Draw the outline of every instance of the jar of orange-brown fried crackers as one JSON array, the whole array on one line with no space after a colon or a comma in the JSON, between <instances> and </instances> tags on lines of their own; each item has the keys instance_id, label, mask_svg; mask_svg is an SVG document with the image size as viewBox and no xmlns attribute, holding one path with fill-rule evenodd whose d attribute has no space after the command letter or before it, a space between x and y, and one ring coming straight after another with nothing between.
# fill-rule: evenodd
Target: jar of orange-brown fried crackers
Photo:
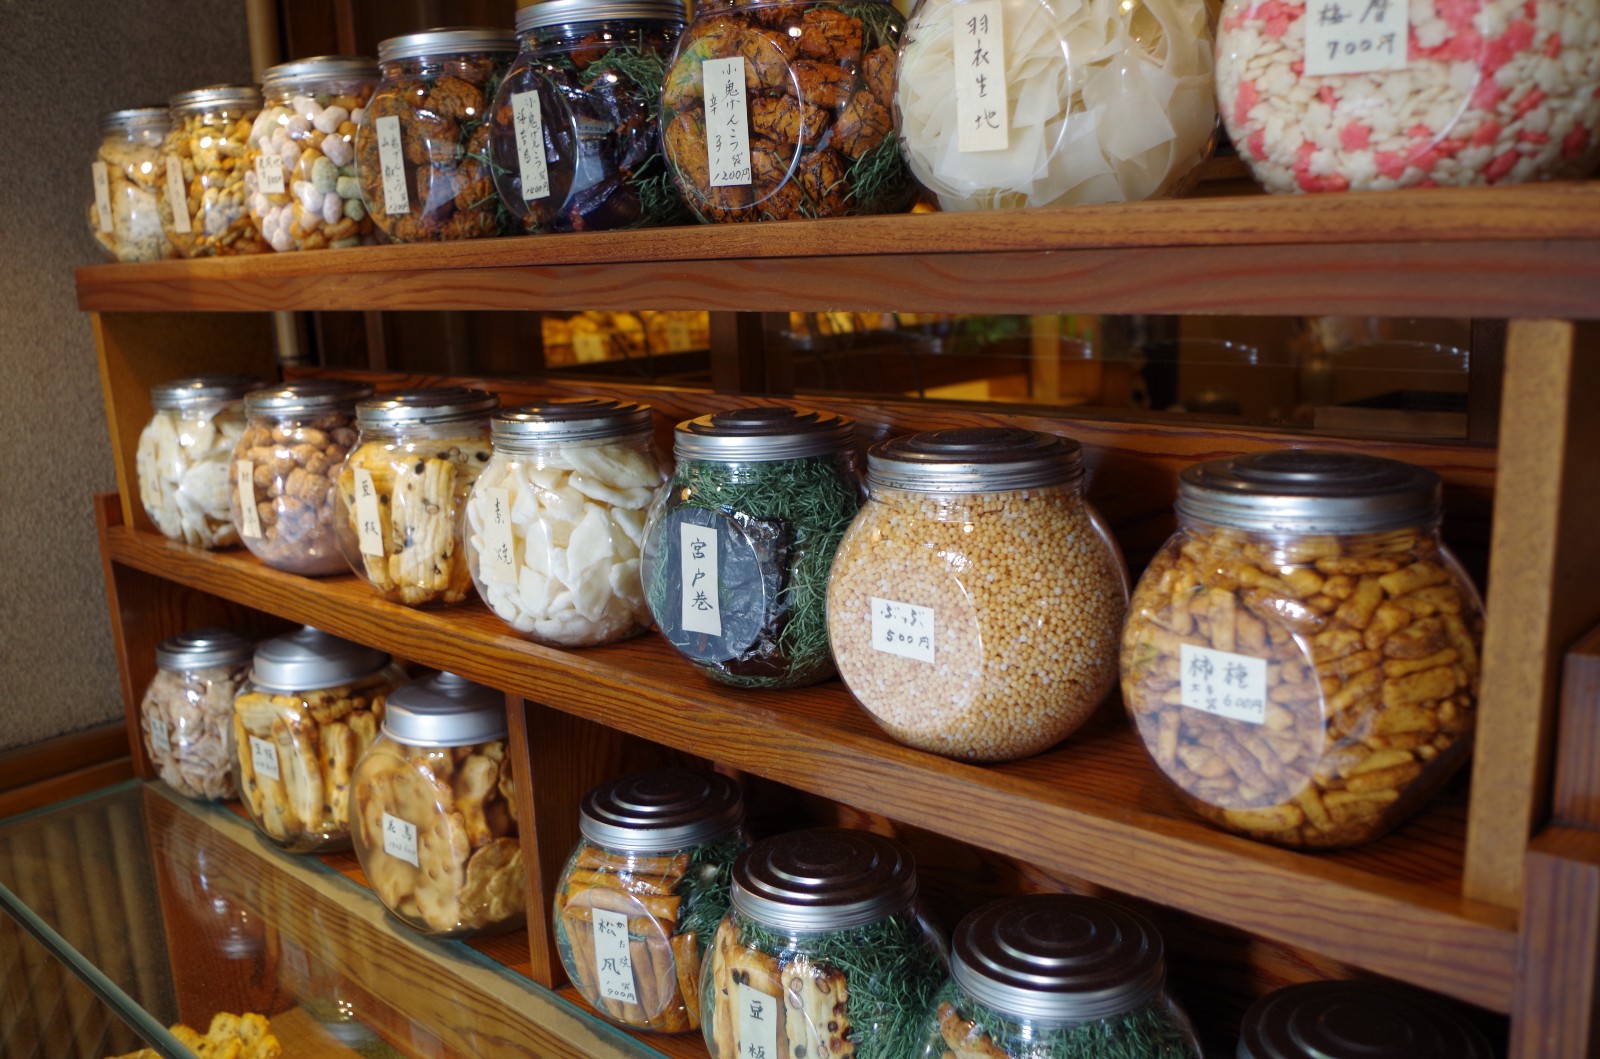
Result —
<instances>
[{"instance_id":1,"label":"jar of orange-brown fried crackers","mask_svg":"<svg viewBox=\"0 0 1600 1059\"><path fill-rule=\"evenodd\" d=\"M1176 510L1180 527L1147 568L1133 595L1122 640L1121 675L1124 703L1157 766L1202 817L1231 830L1289 847L1342 847L1369 841L1396 826L1444 782L1468 755L1476 702L1483 614L1479 594L1440 538L1441 479L1429 469L1365 455L1297 450L1253 454L1199 464L1182 473Z\"/></svg>"}]
</instances>

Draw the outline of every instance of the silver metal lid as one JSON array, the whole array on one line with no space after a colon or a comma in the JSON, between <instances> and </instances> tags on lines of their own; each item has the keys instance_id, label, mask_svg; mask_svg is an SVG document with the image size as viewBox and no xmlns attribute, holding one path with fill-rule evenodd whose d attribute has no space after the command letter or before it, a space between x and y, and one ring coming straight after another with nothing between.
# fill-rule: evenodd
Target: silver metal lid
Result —
<instances>
[{"instance_id":1,"label":"silver metal lid","mask_svg":"<svg viewBox=\"0 0 1600 1059\"><path fill-rule=\"evenodd\" d=\"M481 390L459 387L447 387L398 392L361 401L357 406L357 422L363 425L434 424L485 417L498 406L498 396Z\"/></svg>"},{"instance_id":2,"label":"silver metal lid","mask_svg":"<svg viewBox=\"0 0 1600 1059\"><path fill-rule=\"evenodd\" d=\"M351 682L376 672L390 662L387 654L328 634L308 625L295 632L263 642L256 648L250 680L257 688L277 692L292 692L335 686Z\"/></svg>"},{"instance_id":3,"label":"silver metal lid","mask_svg":"<svg viewBox=\"0 0 1600 1059\"><path fill-rule=\"evenodd\" d=\"M204 627L186 631L161 641L157 646L155 656L158 667L170 670L180 670L229 665L237 665L250 661L254 651L254 643L249 639L231 630L219 627Z\"/></svg>"},{"instance_id":4,"label":"silver metal lid","mask_svg":"<svg viewBox=\"0 0 1600 1059\"><path fill-rule=\"evenodd\" d=\"M964 917L952 936L951 971L956 983L977 1001L1014 1016L1066 1022L1108 1018L1146 1005L1161 993L1165 976L1163 940L1147 919L1121 906L1091 897L1057 894L1032 894L993 902Z\"/></svg>"},{"instance_id":5,"label":"silver metal lid","mask_svg":"<svg viewBox=\"0 0 1600 1059\"><path fill-rule=\"evenodd\" d=\"M895 840L860 830L819 828L785 833L757 842L742 853L733 866L731 892L733 909L770 928L808 932L830 931L869 924L911 907L918 888L912 852Z\"/></svg>"},{"instance_id":6,"label":"silver metal lid","mask_svg":"<svg viewBox=\"0 0 1600 1059\"><path fill-rule=\"evenodd\" d=\"M383 40L378 45L379 63L408 58L470 53L499 52L513 52L517 49L514 35L508 30L485 28L434 28Z\"/></svg>"},{"instance_id":7,"label":"silver metal lid","mask_svg":"<svg viewBox=\"0 0 1600 1059\"><path fill-rule=\"evenodd\" d=\"M1083 478L1081 446L1073 439L1011 427L967 427L925 432L880 442L868 449L867 481L869 486L921 491L967 493L1039 487L1073 483Z\"/></svg>"},{"instance_id":8,"label":"silver metal lid","mask_svg":"<svg viewBox=\"0 0 1600 1059\"><path fill-rule=\"evenodd\" d=\"M281 387L256 389L245 395L245 407L248 413L269 413L280 414L334 410L353 407L355 402L371 396L375 390L369 384L346 380L329 378L293 383Z\"/></svg>"},{"instance_id":9,"label":"silver metal lid","mask_svg":"<svg viewBox=\"0 0 1600 1059\"><path fill-rule=\"evenodd\" d=\"M234 401L240 400L248 391L267 385L264 380L251 376L235 374L215 374L168 381L152 386L150 396L152 406L157 409L173 409L192 404Z\"/></svg>"},{"instance_id":10,"label":"silver metal lid","mask_svg":"<svg viewBox=\"0 0 1600 1059\"><path fill-rule=\"evenodd\" d=\"M1457 1011L1417 991L1377 982L1319 981L1287 986L1257 1000L1244 1015L1237 1059L1491 1059L1494 1052L1485 1035Z\"/></svg>"},{"instance_id":11,"label":"silver metal lid","mask_svg":"<svg viewBox=\"0 0 1600 1059\"><path fill-rule=\"evenodd\" d=\"M1419 466L1368 455L1314 450L1276 450L1205 462L1183 470L1175 509L1180 519L1190 518L1245 530L1294 534L1371 532L1436 524L1441 514L1441 482L1437 473Z\"/></svg>"},{"instance_id":12,"label":"silver metal lid","mask_svg":"<svg viewBox=\"0 0 1600 1059\"><path fill-rule=\"evenodd\" d=\"M387 695L382 731L391 738L410 745L437 747L467 746L505 739L507 732L504 694L449 672L441 672L431 677L399 686Z\"/></svg>"},{"instance_id":13,"label":"silver metal lid","mask_svg":"<svg viewBox=\"0 0 1600 1059\"><path fill-rule=\"evenodd\" d=\"M739 785L718 773L686 769L664 768L613 779L590 790L580 802L579 829L586 839L609 849L638 852L677 850L704 843L734 828L744 819L744 806Z\"/></svg>"},{"instance_id":14,"label":"silver metal lid","mask_svg":"<svg viewBox=\"0 0 1600 1059\"><path fill-rule=\"evenodd\" d=\"M200 109L238 108L245 109L258 109L262 104L261 90L252 85L213 85L178 93L170 98L169 105L174 110L182 111Z\"/></svg>"},{"instance_id":15,"label":"silver metal lid","mask_svg":"<svg viewBox=\"0 0 1600 1059\"><path fill-rule=\"evenodd\" d=\"M379 72L376 61L370 57L327 55L302 59L276 65L268 68L262 73L263 89L270 89L274 82L329 79L342 80L377 79Z\"/></svg>"},{"instance_id":16,"label":"silver metal lid","mask_svg":"<svg viewBox=\"0 0 1600 1059\"><path fill-rule=\"evenodd\" d=\"M650 406L604 398L570 398L527 404L497 412L492 421L492 435L495 446L613 438L627 436L652 430Z\"/></svg>"},{"instance_id":17,"label":"silver metal lid","mask_svg":"<svg viewBox=\"0 0 1600 1059\"><path fill-rule=\"evenodd\" d=\"M777 406L747 408L706 415L679 423L675 429L675 456L681 459L736 461L768 461L800 458L836 452L853 444L855 434L853 421L841 415Z\"/></svg>"},{"instance_id":18,"label":"silver metal lid","mask_svg":"<svg viewBox=\"0 0 1600 1059\"><path fill-rule=\"evenodd\" d=\"M517 10L516 30L520 33L547 26L571 23L617 19L666 20L684 22L686 18L685 5L679 0L542 0Z\"/></svg>"},{"instance_id":19,"label":"silver metal lid","mask_svg":"<svg viewBox=\"0 0 1600 1059\"><path fill-rule=\"evenodd\" d=\"M100 126L102 133L145 126L170 128L171 114L167 107L157 106L144 106L113 111L103 114L100 119Z\"/></svg>"}]
</instances>

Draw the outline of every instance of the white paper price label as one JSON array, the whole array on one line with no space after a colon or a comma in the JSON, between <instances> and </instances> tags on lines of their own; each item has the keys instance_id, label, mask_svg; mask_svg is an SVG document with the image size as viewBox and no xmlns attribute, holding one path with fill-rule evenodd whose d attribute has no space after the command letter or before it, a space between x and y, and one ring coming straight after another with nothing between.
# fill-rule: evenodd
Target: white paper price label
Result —
<instances>
[{"instance_id":1,"label":"white paper price label","mask_svg":"<svg viewBox=\"0 0 1600 1059\"><path fill-rule=\"evenodd\" d=\"M385 853L397 859L405 861L415 867L419 867L417 828L413 824L383 811L382 816L383 838L383 849Z\"/></svg>"},{"instance_id":2,"label":"white paper price label","mask_svg":"<svg viewBox=\"0 0 1600 1059\"><path fill-rule=\"evenodd\" d=\"M277 748L274 742L252 735L249 739L252 767L257 774L275 780L281 780Z\"/></svg>"},{"instance_id":3,"label":"white paper price label","mask_svg":"<svg viewBox=\"0 0 1600 1059\"><path fill-rule=\"evenodd\" d=\"M238 460L235 465L240 516L239 533L246 538L258 539L263 536L257 504L255 499L253 479L253 466L250 460Z\"/></svg>"},{"instance_id":4,"label":"white paper price label","mask_svg":"<svg viewBox=\"0 0 1600 1059\"><path fill-rule=\"evenodd\" d=\"M759 1059L779 1056L777 1043L779 1022L783 1019L783 1009L777 998L744 983L738 983L739 1021L737 1059ZM818 1054L807 1050L809 1055Z\"/></svg>"},{"instance_id":5,"label":"white paper price label","mask_svg":"<svg viewBox=\"0 0 1600 1059\"><path fill-rule=\"evenodd\" d=\"M721 637L722 631L718 585L718 534L714 529L683 522L679 524L680 548L682 628L686 631Z\"/></svg>"},{"instance_id":6,"label":"white paper price label","mask_svg":"<svg viewBox=\"0 0 1600 1059\"><path fill-rule=\"evenodd\" d=\"M1308 4L1305 15L1306 33L1305 73L1314 76L1364 73L1404 69L1408 60L1409 19L1408 0L1316 0Z\"/></svg>"},{"instance_id":7,"label":"white paper price label","mask_svg":"<svg viewBox=\"0 0 1600 1059\"><path fill-rule=\"evenodd\" d=\"M282 155L274 153L266 153L257 157L255 169L260 192L268 194L285 194L284 166Z\"/></svg>"},{"instance_id":8,"label":"white paper price label","mask_svg":"<svg viewBox=\"0 0 1600 1059\"><path fill-rule=\"evenodd\" d=\"M114 220L109 185L109 169L107 163L99 160L92 164L92 176L99 232L106 234L112 233L114 229Z\"/></svg>"},{"instance_id":9,"label":"white paper price label","mask_svg":"<svg viewBox=\"0 0 1600 1059\"><path fill-rule=\"evenodd\" d=\"M975 0L955 7L951 11L958 126L957 151L966 153L1006 150L1009 143L1008 88L1006 79L1004 17L1001 0Z\"/></svg>"},{"instance_id":10,"label":"white paper price label","mask_svg":"<svg viewBox=\"0 0 1600 1059\"><path fill-rule=\"evenodd\" d=\"M362 468L356 468L353 473L356 502L356 512L358 543L362 554L381 558L385 553L379 497L371 472Z\"/></svg>"},{"instance_id":11,"label":"white paper price label","mask_svg":"<svg viewBox=\"0 0 1600 1059\"><path fill-rule=\"evenodd\" d=\"M874 597L870 597L872 640L872 647L876 650L913 660L932 664L935 660L935 611L931 608Z\"/></svg>"},{"instance_id":12,"label":"white paper price label","mask_svg":"<svg viewBox=\"0 0 1600 1059\"><path fill-rule=\"evenodd\" d=\"M152 716L149 720L150 739L152 752L159 755L166 756L171 754L171 748L169 728L164 720Z\"/></svg>"},{"instance_id":13,"label":"white paper price label","mask_svg":"<svg viewBox=\"0 0 1600 1059\"><path fill-rule=\"evenodd\" d=\"M1265 722L1267 693L1266 688L1267 662L1263 659L1182 643L1180 647L1180 701L1183 706L1238 721L1259 725Z\"/></svg>"},{"instance_id":14,"label":"white paper price label","mask_svg":"<svg viewBox=\"0 0 1600 1059\"><path fill-rule=\"evenodd\" d=\"M711 187L750 185L752 181L748 109L745 86L745 60L741 55L730 58L705 60L702 64L703 91L706 103L706 137Z\"/></svg>"},{"instance_id":15,"label":"white paper price label","mask_svg":"<svg viewBox=\"0 0 1600 1059\"><path fill-rule=\"evenodd\" d=\"M480 555L483 578L490 583L517 585L518 575L511 521L509 492L503 488L493 487L482 490L484 520L482 533L483 545Z\"/></svg>"},{"instance_id":16,"label":"white paper price label","mask_svg":"<svg viewBox=\"0 0 1600 1059\"><path fill-rule=\"evenodd\" d=\"M374 124L378 142L379 158L386 215L406 214L410 212L409 194L404 163L404 148L398 115L377 118Z\"/></svg>"},{"instance_id":17,"label":"white paper price label","mask_svg":"<svg viewBox=\"0 0 1600 1059\"><path fill-rule=\"evenodd\" d=\"M184 174L181 160L175 155L168 155L166 161L167 174L166 185L166 193L173 217L173 229L180 234L189 234L193 231L188 207L187 192L187 183Z\"/></svg>"},{"instance_id":18,"label":"white paper price label","mask_svg":"<svg viewBox=\"0 0 1600 1059\"><path fill-rule=\"evenodd\" d=\"M591 908L593 938L598 987L603 998L629 1003L638 1004L628 936L628 918L625 914Z\"/></svg>"},{"instance_id":19,"label":"white paper price label","mask_svg":"<svg viewBox=\"0 0 1600 1059\"><path fill-rule=\"evenodd\" d=\"M513 118L519 165L519 173L523 198L527 200L541 199L550 196L550 188L547 161L544 153L541 102L536 90L512 94Z\"/></svg>"}]
</instances>

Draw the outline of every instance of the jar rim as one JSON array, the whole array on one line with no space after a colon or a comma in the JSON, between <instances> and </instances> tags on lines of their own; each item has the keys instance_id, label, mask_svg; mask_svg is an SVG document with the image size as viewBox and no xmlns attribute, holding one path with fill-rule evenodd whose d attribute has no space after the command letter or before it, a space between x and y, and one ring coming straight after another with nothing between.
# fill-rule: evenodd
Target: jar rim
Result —
<instances>
[{"instance_id":1,"label":"jar rim","mask_svg":"<svg viewBox=\"0 0 1600 1059\"><path fill-rule=\"evenodd\" d=\"M170 98L169 105L173 112L186 112L201 109L224 108L234 104L248 109L260 106L262 101L261 91L255 85L213 85L178 93Z\"/></svg>"},{"instance_id":2,"label":"jar rim","mask_svg":"<svg viewBox=\"0 0 1600 1059\"><path fill-rule=\"evenodd\" d=\"M485 417L498 406L499 396L486 391L464 387L443 387L396 392L360 401L356 406L358 424L362 426L386 426L429 425Z\"/></svg>"},{"instance_id":3,"label":"jar rim","mask_svg":"<svg viewBox=\"0 0 1600 1059\"><path fill-rule=\"evenodd\" d=\"M681 0L544 0L519 9L516 16L516 32L522 34L537 29L560 24L629 19L675 21L681 24L686 21L687 13Z\"/></svg>"},{"instance_id":4,"label":"jar rim","mask_svg":"<svg viewBox=\"0 0 1600 1059\"><path fill-rule=\"evenodd\" d=\"M533 445L565 441L591 440L629 437L653 430L652 409L647 405L614 399L591 398L562 398L529 403L498 411L492 418L491 429L495 444Z\"/></svg>"},{"instance_id":5,"label":"jar rim","mask_svg":"<svg viewBox=\"0 0 1600 1059\"><path fill-rule=\"evenodd\" d=\"M1078 484L1083 480L1082 446L1068 437L1014 427L958 427L919 433L879 442L868 449L866 478L869 489L888 488L913 492L978 493Z\"/></svg>"},{"instance_id":6,"label":"jar rim","mask_svg":"<svg viewBox=\"0 0 1600 1059\"><path fill-rule=\"evenodd\" d=\"M675 428L675 456L679 459L715 461L774 461L833 454L854 444L855 429L853 420L843 415L781 405L742 408L704 415L681 422Z\"/></svg>"},{"instance_id":7,"label":"jar rim","mask_svg":"<svg viewBox=\"0 0 1600 1059\"><path fill-rule=\"evenodd\" d=\"M385 63L401 59L471 53L515 52L516 46L515 37L510 31L492 28L464 27L442 27L428 29L382 40L378 46L378 62Z\"/></svg>"},{"instance_id":8,"label":"jar rim","mask_svg":"<svg viewBox=\"0 0 1600 1059\"><path fill-rule=\"evenodd\" d=\"M335 409L343 407L353 408L355 402L372 396L374 389L370 384L338 379L321 379L288 384L277 388L266 387L250 391L245 395L244 404L248 413L269 413L280 414Z\"/></svg>"},{"instance_id":9,"label":"jar rim","mask_svg":"<svg viewBox=\"0 0 1600 1059\"><path fill-rule=\"evenodd\" d=\"M100 128L103 134L119 130L131 129L143 126L158 126L170 129L171 115L170 107L154 105L143 106L116 110L104 113L100 119Z\"/></svg>"},{"instance_id":10,"label":"jar rim","mask_svg":"<svg viewBox=\"0 0 1600 1059\"><path fill-rule=\"evenodd\" d=\"M198 403L229 402L241 400L247 392L268 385L265 380L252 376L236 374L212 374L168 381L151 386L150 397L152 408L159 410L175 409Z\"/></svg>"},{"instance_id":11,"label":"jar rim","mask_svg":"<svg viewBox=\"0 0 1600 1059\"><path fill-rule=\"evenodd\" d=\"M1250 531L1291 535L1364 533L1439 525L1442 511L1442 482L1439 474L1425 467L1368 454L1312 449L1281 449L1233 456L1192 465L1181 472L1175 510L1180 523L1200 522Z\"/></svg>"},{"instance_id":12,"label":"jar rim","mask_svg":"<svg viewBox=\"0 0 1600 1059\"><path fill-rule=\"evenodd\" d=\"M377 62L373 58L365 56L325 55L285 62L268 68L262 74L262 90L270 90L285 81L344 77L376 79L379 73Z\"/></svg>"}]
</instances>

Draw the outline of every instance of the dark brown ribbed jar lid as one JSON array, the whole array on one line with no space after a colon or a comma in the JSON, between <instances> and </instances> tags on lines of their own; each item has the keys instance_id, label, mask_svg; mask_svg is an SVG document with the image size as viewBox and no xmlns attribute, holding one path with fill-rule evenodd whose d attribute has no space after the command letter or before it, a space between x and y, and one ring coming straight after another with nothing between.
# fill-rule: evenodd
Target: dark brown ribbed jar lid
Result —
<instances>
[{"instance_id":1,"label":"dark brown ribbed jar lid","mask_svg":"<svg viewBox=\"0 0 1600 1059\"><path fill-rule=\"evenodd\" d=\"M880 442L868 451L867 483L871 487L934 492L964 493L1033 488L1077 482L1082 478L1081 447L1077 441L1051 434L1010 427L967 427L924 432Z\"/></svg>"},{"instance_id":2,"label":"dark brown ribbed jar lid","mask_svg":"<svg viewBox=\"0 0 1600 1059\"><path fill-rule=\"evenodd\" d=\"M1493 1050L1482 1032L1451 1008L1419 992L1388 984L1363 982L1319 981L1284 987L1260 999L1245 1013L1237 1059L1493 1059Z\"/></svg>"},{"instance_id":3,"label":"dark brown ribbed jar lid","mask_svg":"<svg viewBox=\"0 0 1600 1059\"><path fill-rule=\"evenodd\" d=\"M580 806L579 827L585 838L609 849L637 852L651 852L682 849L704 843L739 826L745 814L739 785L718 773L687 769L663 768L621 777L596 786L585 795Z\"/></svg>"},{"instance_id":4,"label":"dark brown ribbed jar lid","mask_svg":"<svg viewBox=\"0 0 1600 1059\"><path fill-rule=\"evenodd\" d=\"M1430 525L1438 521L1441 502L1441 478L1432 470L1403 462L1361 454L1312 450L1276 450L1205 462L1185 469L1181 474L1176 509L1178 516L1250 531L1297 534L1373 532Z\"/></svg>"},{"instance_id":5,"label":"dark brown ribbed jar lid","mask_svg":"<svg viewBox=\"0 0 1600 1059\"><path fill-rule=\"evenodd\" d=\"M849 447L855 438L853 421L841 415L780 406L747 408L705 415L678 424L675 431L675 456L680 459L719 461L767 461L793 459L829 454Z\"/></svg>"},{"instance_id":6,"label":"dark brown ribbed jar lid","mask_svg":"<svg viewBox=\"0 0 1600 1059\"><path fill-rule=\"evenodd\" d=\"M732 905L734 910L770 928L800 932L832 931L874 923L910 907L917 893L914 858L908 849L893 839L859 830L820 828L785 833L758 842L745 851L734 864L732 879Z\"/></svg>"}]
</instances>

